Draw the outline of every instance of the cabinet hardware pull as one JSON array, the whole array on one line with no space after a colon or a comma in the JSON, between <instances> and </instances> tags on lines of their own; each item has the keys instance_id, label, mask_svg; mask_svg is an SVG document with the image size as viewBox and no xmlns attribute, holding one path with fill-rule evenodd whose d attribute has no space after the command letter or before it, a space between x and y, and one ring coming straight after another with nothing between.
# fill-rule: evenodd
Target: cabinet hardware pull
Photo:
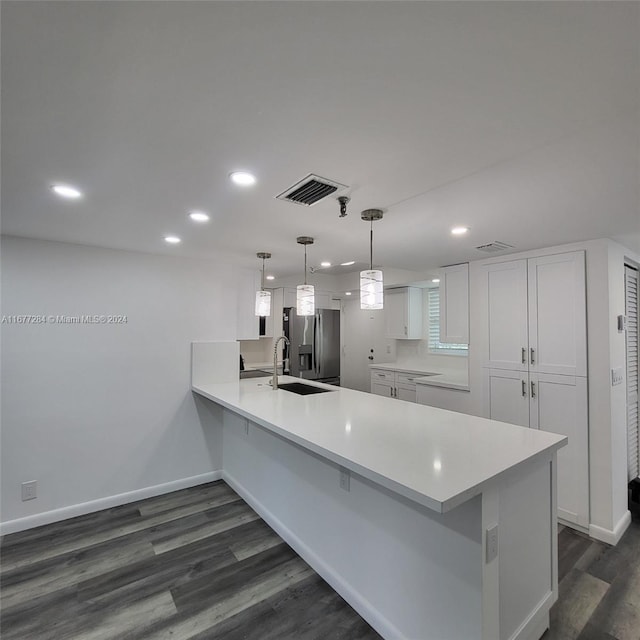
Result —
<instances>
[{"instance_id":1,"label":"cabinet hardware pull","mask_svg":"<svg viewBox=\"0 0 640 640\"><path fill-rule=\"evenodd\" d=\"M536 398L536 393L535 384L532 380L531 385L531 396L532 398Z\"/></svg>"},{"instance_id":2,"label":"cabinet hardware pull","mask_svg":"<svg viewBox=\"0 0 640 640\"><path fill-rule=\"evenodd\" d=\"M522 395L523 397L527 395L526 388L526 384L525 380L521 380L522 390Z\"/></svg>"},{"instance_id":3,"label":"cabinet hardware pull","mask_svg":"<svg viewBox=\"0 0 640 640\"><path fill-rule=\"evenodd\" d=\"M521 352L521 360L522 364L525 364L526 362L526 348L524 347L522 347Z\"/></svg>"},{"instance_id":4,"label":"cabinet hardware pull","mask_svg":"<svg viewBox=\"0 0 640 640\"><path fill-rule=\"evenodd\" d=\"M405 324L404 329L404 335L406 336L408 332L407 330L407 326Z\"/></svg>"},{"instance_id":5,"label":"cabinet hardware pull","mask_svg":"<svg viewBox=\"0 0 640 640\"><path fill-rule=\"evenodd\" d=\"M530 350L530 363L533 364L535 363L535 350L536 349L532 348Z\"/></svg>"}]
</instances>

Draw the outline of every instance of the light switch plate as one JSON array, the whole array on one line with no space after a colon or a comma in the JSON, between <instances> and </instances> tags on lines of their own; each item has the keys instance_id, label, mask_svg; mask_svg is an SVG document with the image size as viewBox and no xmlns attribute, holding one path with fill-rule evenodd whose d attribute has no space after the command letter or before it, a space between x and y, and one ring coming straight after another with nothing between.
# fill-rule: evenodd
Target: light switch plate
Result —
<instances>
[{"instance_id":1,"label":"light switch plate","mask_svg":"<svg viewBox=\"0 0 640 640\"><path fill-rule=\"evenodd\" d=\"M611 370L611 377L612 383L611 381L612 386L616 386L622 384L624 380L624 375L622 367L618 367Z\"/></svg>"},{"instance_id":2,"label":"light switch plate","mask_svg":"<svg viewBox=\"0 0 640 640\"><path fill-rule=\"evenodd\" d=\"M341 467L340 470L340 475L339 484L340 488L348 492L350 491L350 472L348 469Z\"/></svg>"},{"instance_id":3,"label":"light switch plate","mask_svg":"<svg viewBox=\"0 0 640 640\"><path fill-rule=\"evenodd\" d=\"M486 563L488 563L495 559L498 555L498 525L496 524L486 530Z\"/></svg>"}]
</instances>

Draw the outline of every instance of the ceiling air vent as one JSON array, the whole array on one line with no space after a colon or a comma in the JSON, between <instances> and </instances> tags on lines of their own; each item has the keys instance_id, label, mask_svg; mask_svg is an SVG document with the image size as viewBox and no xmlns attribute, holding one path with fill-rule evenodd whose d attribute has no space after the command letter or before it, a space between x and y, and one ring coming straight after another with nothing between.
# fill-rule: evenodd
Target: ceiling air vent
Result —
<instances>
[{"instance_id":1,"label":"ceiling air vent","mask_svg":"<svg viewBox=\"0 0 640 640\"><path fill-rule=\"evenodd\" d=\"M345 189L346 185L311 174L309 175L280 194L275 198L299 204L309 206L314 204L320 200L340 189Z\"/></svg>"},{"instance_id":2,"label":"ceiling air vent","mask_svg":"<svg viewBox=\"0 0 640 640\"><path fill-rule=\"evenodd\" d=\"M482 251L490 253L502 251L507 249L514 248L513 246L499 241L495 241L490 243L478 246L476 249Z\"/></svg>"}]
</instances>

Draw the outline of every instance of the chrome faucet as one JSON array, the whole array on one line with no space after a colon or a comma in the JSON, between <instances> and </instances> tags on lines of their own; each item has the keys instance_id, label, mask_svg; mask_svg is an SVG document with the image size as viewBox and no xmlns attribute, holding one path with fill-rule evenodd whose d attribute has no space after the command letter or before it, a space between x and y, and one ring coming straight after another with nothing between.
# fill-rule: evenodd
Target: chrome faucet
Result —
<instances>
[{"instance_id":1,"label":"chrome faucet","mask_svg":"<svg viewBox=\"0 0 640 640\"><path fill-rule=\"evenodd\" d=\"M273 378L271 382L273 391L278 389L277 357L278 351L278 344L283 339L288 347L290 345L290 341L286 336L282 335L276 339L274 346Z\"/></svg>"}]
</instances>

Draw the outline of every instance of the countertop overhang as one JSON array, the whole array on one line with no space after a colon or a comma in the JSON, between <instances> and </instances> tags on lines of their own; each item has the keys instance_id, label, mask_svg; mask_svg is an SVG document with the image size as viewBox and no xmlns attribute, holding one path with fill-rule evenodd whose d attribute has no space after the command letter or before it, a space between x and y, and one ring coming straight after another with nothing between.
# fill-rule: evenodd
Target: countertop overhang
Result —
<instances>
[{"instance_id":1,"label":"countertop overhang","mask_svg":"<svg viewBox=\"0 0 640 640\"><path fill-rule=\"evenodd\" d=\"M205 383L191 386L194 392L254 422L268 430L391 491L440 513L445 513L482 492L484 487L537 458L548 457L567 443L567 437L422 405L390 399L363 392L308 381L304 383L331 389L329 393L302 396L280 389L274 391L268 384L269 378L254 378L224 383ZM297 377L280 376L280 382L301 382Z\"/></svg>"}]
</instances>

